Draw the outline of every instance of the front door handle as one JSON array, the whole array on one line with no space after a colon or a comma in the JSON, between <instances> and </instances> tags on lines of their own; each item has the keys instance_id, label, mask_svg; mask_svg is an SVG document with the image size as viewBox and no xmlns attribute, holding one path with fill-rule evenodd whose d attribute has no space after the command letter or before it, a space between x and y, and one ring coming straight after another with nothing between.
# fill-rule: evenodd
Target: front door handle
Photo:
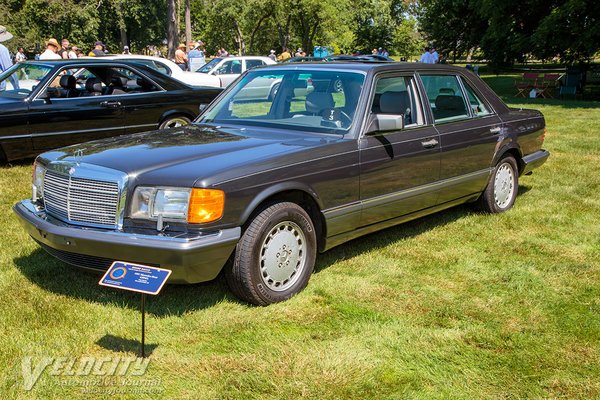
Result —
<instances>
[{"instance_id":1,"label":"front door handle","mask_svg":"<svg viewBox=\"0 0 600 400\"><path fill-rule=\"evenodd\" d=\"M438 145L439 141L433 138L429 140L421 142L422 146L427 149L436 147Z\"/></svg>"},{"instance_id":2,"label":"front door handle","mask_svg":"<svg viewBox=\"0 0 600 400\"><path fill-rule=\"evenodd\" d=\"M495 134L496 134L500 133L502 128L500 127L494 127L490 128L490 133Z\"/></svg>"},{"instance_id":3,"label":"front door handle","mask_svg":"<svg viewBox=\"0 0 600 400\"><path fill-rule=\"evenodd\" d=\"M117 101L104 101L100 103L100 106L107 108L120 108L121 106L121 102Z\"/></svg>"}]
</instances>

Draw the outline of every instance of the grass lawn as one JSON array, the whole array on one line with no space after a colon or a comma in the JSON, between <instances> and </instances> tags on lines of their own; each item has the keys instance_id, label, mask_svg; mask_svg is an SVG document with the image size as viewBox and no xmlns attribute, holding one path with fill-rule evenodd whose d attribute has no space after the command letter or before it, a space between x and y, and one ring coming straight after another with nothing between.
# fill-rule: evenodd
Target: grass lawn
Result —
<instances>
[{"instance_id":1,"label":"grass lawn","mask_svg":"<svg viewBox=\"0 0 600 400\"><path fill-rule=\"evenodd\" d=\"M501 215L482 215L462 206L350 242L320 256L308 289L289 301L267 307L253 307L235 300L221 280L193 286L169 286L147 302L147 342L152 355L146 374L142 378L156 382L159 393L147 394L148 398L238 399L295 398L329 399L414 398L600 398L600 103L575 101L512 99L512 76L488 76L487 80L514 107L538 108L546 114L548 130L545 147L553 154L545 166L520 181L520 194L513 210ZM31 165L26 163L0 168L0 398L66 399L84 395L83 380L70 385L47 369L31 391L23 390L22 357L32 356L34 364L43 357L135 357L140 336L139 296L97 286L98 277L74 269L48 256L22 231L10 207L18 200L30 196ZM143 398L121 383L110 387L124 390L124 398Z\"/></svg>"}]
</instances>

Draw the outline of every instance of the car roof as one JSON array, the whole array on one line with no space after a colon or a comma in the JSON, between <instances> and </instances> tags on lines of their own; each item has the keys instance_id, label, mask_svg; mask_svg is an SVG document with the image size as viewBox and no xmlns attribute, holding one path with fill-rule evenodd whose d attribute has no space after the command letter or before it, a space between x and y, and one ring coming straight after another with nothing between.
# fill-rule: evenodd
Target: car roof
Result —
<instances>
[{"instance_id":1,"label":"car roof","mask_svg":"<svg viewBox=\"0 0 600 400\"><path fill-rule=\"evenodd\" d=\"M170 90L172 90L176 87L189 87L186 83L182 82L167 75L163 74L132 59L100 57L96 58L92 57L83 57L76 59L48 60L29 60L24 62L24 64L33 65L42 65L51 68L60 68L66 65L71 65L75 67L92 66L98 65L98 67L105 66L109 67L114 66L125 65L134 68L150 77L162 86L168 85Z\"/></svg>"},{"instance_id":2,"label":"car roof","mask_svg":"<svg viewBox=\"0 0 600 400\"><path fill-rule=\"evenodd\" d=\"M289 63L265 66L261 68L293 69L312 70L343 70L361 72L373 71L377 72L384 71L396 71L403 72L424 71L465 71L465 68L458 67L446 64L433 64L402 62L378 61L376 60L372 61L360 60L352 61L345 60L341 61L334 61L326 63L320 62Z\"/></svg>"}]
</instances>

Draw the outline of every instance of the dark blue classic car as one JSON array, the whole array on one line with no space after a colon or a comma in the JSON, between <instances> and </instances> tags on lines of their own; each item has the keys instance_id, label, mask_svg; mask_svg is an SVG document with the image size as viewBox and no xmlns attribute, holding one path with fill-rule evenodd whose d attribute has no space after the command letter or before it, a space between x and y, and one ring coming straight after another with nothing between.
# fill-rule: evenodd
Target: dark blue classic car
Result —
<instances>
[{"instance_id":1,"label":"dark blue classic car","mask_svg":"<svg viewBox=\"0 0 600 400\"><path fill-rule=\"evenodd\" d=\"M463 203L472 202L490 214L510 210L517 196L519 178L543 164L550 154L542 149L546 122L539 111L509 109L480 78L464 69L440 65L352 63L289 64L250 70L218 97L192 125L92 142L44 153L35 160L32 198L20 202L13 207L26 231L48 252L68 263L104 272L115 259L172 269L171 282L194 283L213 279L223 270L232 291L243 300L263 305L287 299L306 287L318 253L362 235ZM271 91L272 82L280 83L275 94Z\"/></svg>"},{"instance_id":2,"label":"dark blue classic car","mask_svg":"<svg viewBox=\"0 0 600 400\"><path fill-rule=\"evenodd\" d=\"M191 87L144 65L125 60L80 59L55 61L34 61L17 64L0 75L0 162L34 156L46 150L96 139L152 129L184 125L199 115L199 105L209 103L220 93L221 89Z\"/></svg>"}]
</instances>

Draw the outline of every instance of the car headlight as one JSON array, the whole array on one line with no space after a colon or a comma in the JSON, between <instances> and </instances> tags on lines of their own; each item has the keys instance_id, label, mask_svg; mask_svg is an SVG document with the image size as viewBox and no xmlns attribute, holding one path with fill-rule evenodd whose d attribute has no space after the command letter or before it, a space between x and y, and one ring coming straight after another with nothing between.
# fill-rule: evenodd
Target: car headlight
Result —
<instances>
[{"instance_id":1,"label":"car headlight","mask_svg":"<svg viewBox=\"0 0 600 400\"><path fill-rule=\"evenodd\" d=\"M43 198L43 187L44 177L46 170L44 166L36 161L33 165L32 178L32 201L36 201Z\"/></svg>"},{"instance_id":2,"label":"car headlight","mask_svg":"<svg viewBox=\"0 0 600 400\"><path fill-rule=\"evenodd\" d=\"M217 220L222 216L224 205L224 194L222 190L187 188L159 187L137 187L133 195L131 207L131 217L134 218L157 220L160 214L164 219L171 220L178 220L182 221L186 220L190 223L205 223Z\"/></svg>"}]
</instances>

